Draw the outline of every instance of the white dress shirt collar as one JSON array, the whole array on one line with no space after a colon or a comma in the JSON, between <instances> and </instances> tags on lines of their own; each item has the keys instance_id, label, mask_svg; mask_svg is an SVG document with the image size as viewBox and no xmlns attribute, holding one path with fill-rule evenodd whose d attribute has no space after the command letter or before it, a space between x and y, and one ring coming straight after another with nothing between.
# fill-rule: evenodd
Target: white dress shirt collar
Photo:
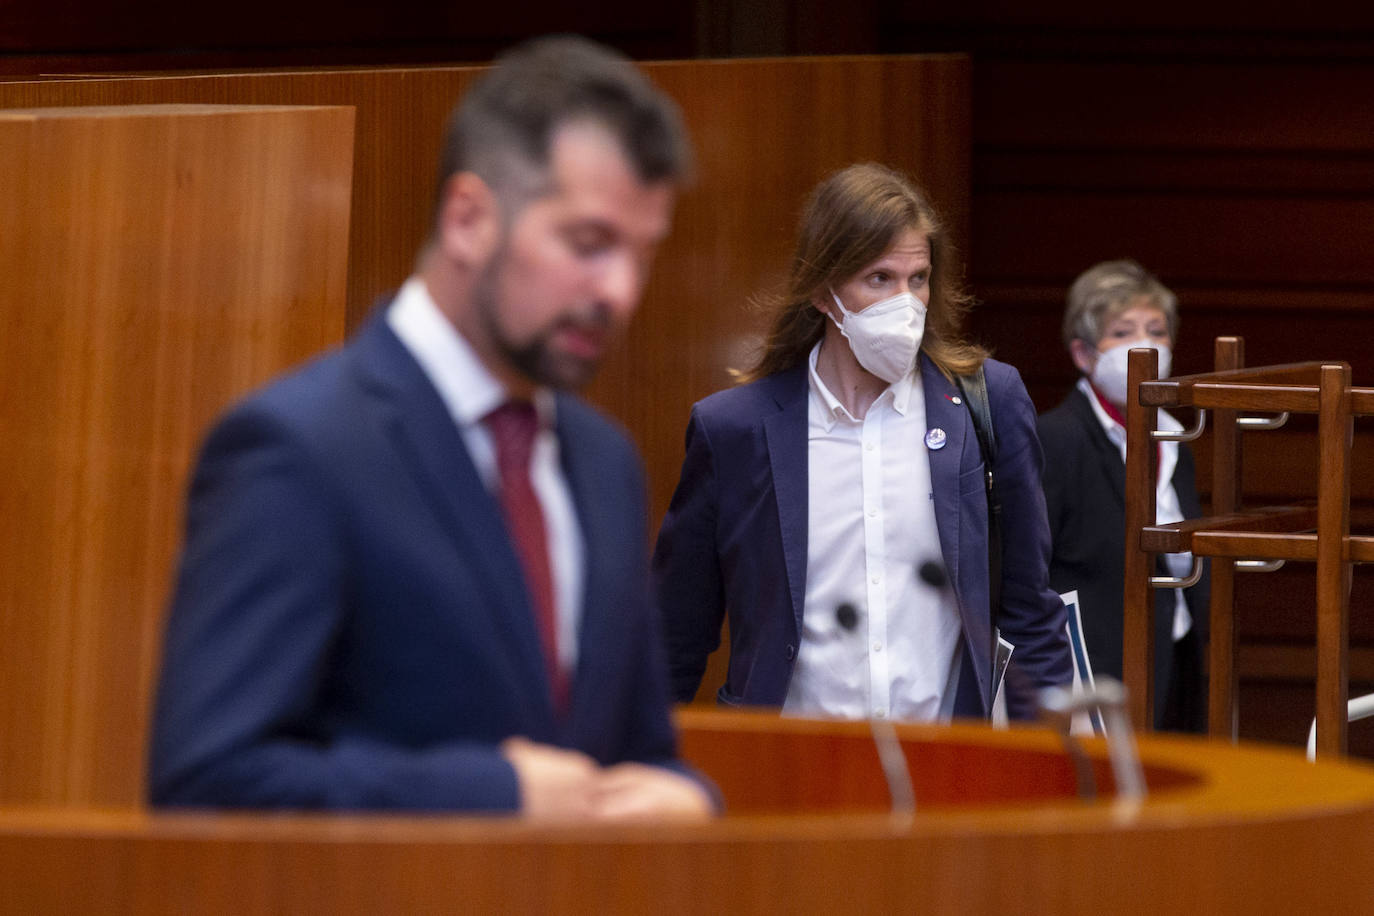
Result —
<instances>
[{"instance_id":1,"label":"white dress shirt collar","mask_svg":"<svg viewBox=\"0 0 1374 916\"><path fill-rule=\"evenodd\" d=\"M838 419L857 420L826 386L818 371L818 357L824 342L823 338L811 348L808 360L808 370L811 390L814 397L818 397L826 419L826 432L830 431ZM898 414L906 416L911 399L915 373L917 369L913 365L913 369L896 382L892 383L875 399L875 403L888 397Z\"/></svg>"},{"instance_id":2,"label":"white dress shirt collar","mask_svg":"<svg viewBox=\"0 0 1374 916\"><path fill-rule=\"evenodd\" d=\"M1124 463L1126 455L1126 430L1116 419L1109 415L1100 402L1088 379L1080 375L1077 386L1087 399L1099 423L1110 440L1117 448ZM1161 444L1159 474L1158 480L1162 483L1171 481L1177 464L1178 456L1178 442L1166 441ZM1159 410L1157 423L1161 429L1178 432L1183 429L1182 424L1175 418L1163 410Z\"/></svg>"},{"instance_id":3,"label":"white dress shirt collar","mask_svg":"<svg viewBox=\"0 0 1374 916\"><path fill-rule=\"evenodd\" d=\"M402 286L386 315L388 323L431 380L456 423L463 429L479 423L486 415L506 401L508 396L504 386L483 364L473 348L437 306L422 278L413 275ZM534 403L543 428L552 428L555 402L552 392L544 387L535 392Z\"/></svg>"}]
</instances>

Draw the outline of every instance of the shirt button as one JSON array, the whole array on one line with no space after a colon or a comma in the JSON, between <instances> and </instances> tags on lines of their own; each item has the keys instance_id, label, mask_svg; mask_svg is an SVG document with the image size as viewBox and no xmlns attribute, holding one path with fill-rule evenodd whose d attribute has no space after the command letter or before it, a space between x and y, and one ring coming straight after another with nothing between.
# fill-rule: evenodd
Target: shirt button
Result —
<instances>
[{"instance_id":1,"label":"shirt button","mask_svg":"<svg viewBox=\"0 0 1374 916\"><path fill-rule=\"evenodd\" d=\"M879 511L875 508L871 508L867 511L870 518L877 517Z\"/></svg>"},{"instance_id":2,"label":"shirt button","mask_svg":"<svg viewBox=\"0 0 1374 916\"><path fill-rule=\"evenodd\" d=\"M867 451L874 451L876 447L875 444L870 442L871 443L867 443L865 447Z\"/></svg>"},{"instance_id":3,"label":"shirt button","mask_svg":"<svg viewBox=\"0 0 1374 916\"><path fill-rule=\"evenodd\" d=\"M871 580L872 584L876 585L880 583L880 577L874 576Z\"/></svg>"},{"instance_id":4,"label":"shirt button","mask_svg":"<svg viewBox=\"0 0 1374 916\"><path fill-rule=\"evenodd\" d=\"M886 711L880 708L875 708L873 712L873 717L880 719L885 718L886 714Z\"/></svg>"},{"instance_id":5,"label":"shirt button","mask_svg":"<svg viewBox=\"0 0 1374 916\"><path fill-rule=\"evenodd\" d=\"M873 645L873 651L876 653L880 653L883 648L883 644L880 642L875 642Z\"/></svg>"}]
</instances>

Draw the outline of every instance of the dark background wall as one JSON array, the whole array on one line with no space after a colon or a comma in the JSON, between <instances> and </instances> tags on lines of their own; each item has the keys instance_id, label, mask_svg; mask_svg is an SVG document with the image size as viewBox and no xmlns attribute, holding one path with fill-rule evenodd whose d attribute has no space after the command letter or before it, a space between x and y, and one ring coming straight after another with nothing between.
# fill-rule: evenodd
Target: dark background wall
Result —
<instances>
[{"instance_id":1,"label":"dark background wall","mask_svg":"<svg viewBox=\"0 0 1374 916\"><path fill-rule=\"evenodd\" d=\"M582 31L639 59L855 53L968 52L973 62L972 192L969 213L950 214L968 244L969 284L981 301L973 332L1021 370L1039 407L1054 404L1074 381L1057 335L1063 291L1078 271L1101 259L1131 255L1151 268L1179 293L1184 323L1174 362L1178 373L1208 369L1215 335L1242 334L1250 365L1334 358L1352 363L1357 385L1374 379L1374 7L1345 4L1166 0L1114 9L1086 0L1046 0L1037 4L976 0L957 5L869 0L844 5L818 0L703 0L676 6L616 0L578 7L549 0L517 0L493 6L413 0L385 5L311 0L257 1L206 9L167 0L137 0L112 9L84 3L23 1L0 4L0 79L59 73L277 66L479 62L520 37L550 31ZM1298 566L1237 583L1242 655L1241 733L1251 737L1299 743L1311 714L1313 587L1310 567ZM1260 506L1314 495L1316 458L1308 423L1296 422L1284 431L1246 436L1245 503ZM1352 597L1353 691L1374 687L1374 597L1367 577L1357 573ZM1358 425L1352 487L1354 525L1367 530L1374 519L1374 443ZM1374 756L1374 725L1351 729L1352 749ZM914 97L887 117L918 118L923 101ZM1211 463L1205 444L1198 450L1205 491Z\"/></svg>"}]
</instances>

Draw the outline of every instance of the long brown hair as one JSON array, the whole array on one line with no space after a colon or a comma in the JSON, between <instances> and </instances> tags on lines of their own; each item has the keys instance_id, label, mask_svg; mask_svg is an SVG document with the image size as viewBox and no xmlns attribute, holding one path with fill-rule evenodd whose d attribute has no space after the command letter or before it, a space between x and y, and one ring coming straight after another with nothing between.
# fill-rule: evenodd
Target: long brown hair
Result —
<instances>
[{"instance_id":1,"label":"long brown hair","mask_svg":"<svg viewBox=\"0 0 1374 916\"><path fill-rule=\"evenodd\" d=\"M962 340L962 319L973 301L956 282L955 255L936 214L924 195L906 176L875 162L850 165L828 177L809 195L800 223L798 241L784 292L761 300L761 305L772 313L769 332L753 365L733 373L739 382L749 382L799 365L823 336L826 317L812 303L817 293L838 286L887 252L902 231L913 228L927 237L931 252L931 291L921 349L948 377L975 371L987 355L985 350Z\"/></svg>"}]
</instances>

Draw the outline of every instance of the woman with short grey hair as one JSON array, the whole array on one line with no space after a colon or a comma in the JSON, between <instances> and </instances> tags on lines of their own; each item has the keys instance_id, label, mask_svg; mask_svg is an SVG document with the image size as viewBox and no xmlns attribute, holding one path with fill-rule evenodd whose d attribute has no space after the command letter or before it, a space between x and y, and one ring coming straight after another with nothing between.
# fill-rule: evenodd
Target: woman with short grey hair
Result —
<instances>
[{"instance_id":1,"label":"woman with short grey hair","mask_svg":"<svg viewBox=\"0 0 1374 916\"><path fill-rule=\"evenodd\" d=\"M1039 417L1038 432L1046 458L1043 477L1052 541L1050 584L1059 592L1077 590L1088 654L1094 673L1121 677L1123 631L1125 406L1127 399L1127 354L1132 348L1151 347L1159 351L1159 375L1168 377L1179 323L1176 296L1158 278L1133 260L1116 260L1099 263L1082 273L1070 287L1062 326L1064 343L1081 377L1062 403ZM1155 728L1201 732L1205 726L1205 688L1202 677L1201 654L1207 615L1207 580L1185 590L1157 590L1155 614ZM1157 522L1167 523L1200 516L1193 459L1185 444L1167 442L1159 444ZM1181 575L1192 565L1190 554L1160 557L1161 574ZM1160 426L1182 428L1175 419L1160 410Z\"/></svg>"}]
</instances>

